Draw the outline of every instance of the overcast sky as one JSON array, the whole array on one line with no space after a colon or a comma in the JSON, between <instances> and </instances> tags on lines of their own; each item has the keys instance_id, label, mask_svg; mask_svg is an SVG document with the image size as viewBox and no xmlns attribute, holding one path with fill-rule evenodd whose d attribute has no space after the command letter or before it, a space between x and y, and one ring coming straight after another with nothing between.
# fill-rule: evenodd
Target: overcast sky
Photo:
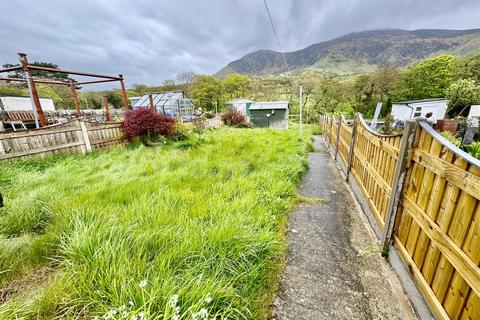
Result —
<instances>
[{"instance_id":1,"label":"overcast sky","mask_svg":"<svg viewBox=\"0 0 480 320\"><path fill-rule=\"evenodd\" d=\"M156 85L182 71L211 74L215 73L229 62L255 50L266 49L278 50L262 0L144 0L140 1L114 0L0 0L0 63L17 63L16 53L22 51L28 53L30 61L45 61L55 63L66 69L87 71L108 74L124 74L128 86L137 83ZM337 37L350 32L383 28L417 29L422 28L467 29L480 27L480 0L267 0L284 50L289 51L300 49L313 43Z\"/></svg>"}]
</instances>

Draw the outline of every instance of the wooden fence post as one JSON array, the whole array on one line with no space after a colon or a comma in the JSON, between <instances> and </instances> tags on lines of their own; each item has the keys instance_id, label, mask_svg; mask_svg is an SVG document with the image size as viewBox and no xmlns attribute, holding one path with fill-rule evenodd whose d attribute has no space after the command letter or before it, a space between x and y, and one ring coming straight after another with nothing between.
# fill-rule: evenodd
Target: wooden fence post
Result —
<instances>
[{"instance_id":1,"label":"wooden fence post","mask_svg":"<svg viewBox=\"0 0 480 320\"><path fill-rule=\"evenodd\" d=\"M328 117L326 114L324 117L324 129L323 127L324 134L324 138L326 145L328 142Z\"/></svg>"},{"instance_id":2,"label":"wooden fence post","mask_svg":"<svg viewBox=\"0 0 480 320\"><path fill-rule=\"evenodd\" d=\"M92 150L92 149L90 141L88 134L88 131L85 124L83 119L80 119L79 121L83 138L85 145L86 153L93 151Z\"/></svg>"},{"instance_id":3,"label":"wooden fence post","mask_svg":"<svg viewBox=\"0 0 480 320\"><path fill-rule=\"evenodd\" d=\"M338 122L337 137L335 145L335 150L334 159L337 160L337 156L339 148L340 137L341 125L341 117L340 115Z\"/></svg>"},{"instance_id":4,"label":"wooden fence post","mask_svg":"<svg viewBox=\"0 0 480 320\"><path fill-rule=\"evenodd\" d=\"M387 208L385 225L382 243L383 246L382 251L382 256L388 256L388 252L394 228L396 218L405 180L407 173L407 162L409 158L409 154L414 142L417 125L416 121L409 120L406 123L403 133L402 139L399 148L399 152L392 184L391 192Z\"/></svg>"},{"instance_id":5,"label":"wooden fence post","mask_svg":"<svg viewBox=\"0 0 480 320\"><path fill-rule=\"evenodd\" d=\"M102 97L103 103L104 108L105 116L104 122L110 122L111 118L109 109L108 98L107 96L104 96Z\"/></svg>"},{"instance_id":6,"label":"wooden fence post","mask_svg":"<svg viewBox=\"0 0 480 320\"><path fill-rule=\"evenodd\" d=\"M5 148L4 148L2 140L0 140L0 155L2 155L6 154Z\"/></svg>"},{"instance_id":7,"label":"wooden fence post","mask_svg":"<svg viewBox=\"0 0 480 320\"><path fill-rule=\"evenodd\" d=\"M357 114L354 115L352 130L352 135L349 147L349 155L347 167L346 178L347 183L349 180L350 174L353 164L354 159L355 139L356 139L357 123L356 125Z\"/></svg>"},{"instance_id":8,"label":"wooden fence post","mask_svg":"<svg viewBox=\"0 0 480 320\"><path fill-rule=\"evenodd\" d=\"M330 118L330 124L329 128L328 132L329 130L328 144L328 148L330 148L331 144L331 136L330 136L333 125L333 120L334 120L333 116L331 117Z\"/></svg>"}]
</instances>

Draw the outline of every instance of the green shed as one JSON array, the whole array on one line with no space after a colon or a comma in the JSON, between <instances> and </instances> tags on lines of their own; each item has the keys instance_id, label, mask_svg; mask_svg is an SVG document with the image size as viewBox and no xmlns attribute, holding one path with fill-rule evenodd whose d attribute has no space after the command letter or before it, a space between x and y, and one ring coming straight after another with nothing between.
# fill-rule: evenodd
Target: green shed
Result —
<instances>
[{"instance_id":1,"label":"green shed","mask_svg":"<svg viewBox=\"0 0 480 320\"><path fill-rule=\"evenodd\" d=\"M232 108L236 109L244 114L248 116L250 115L250 106L255 102L250 100L244 99L237 99L229 101L226 103L227 109L231 109Z\"/></svg>"},{"instance_id":2,"label":"green shed","mask_svg":"<svg viewBox=\"0 0 480 320\"><path fill-rule=\"evenodd\" d=\"M268 127L278 129L288 129L288 117L289 105L288 101L271 101L267 102L257 102L253 103L250 107L250 120L255 127Z\"/></svg>"}]
</instances>

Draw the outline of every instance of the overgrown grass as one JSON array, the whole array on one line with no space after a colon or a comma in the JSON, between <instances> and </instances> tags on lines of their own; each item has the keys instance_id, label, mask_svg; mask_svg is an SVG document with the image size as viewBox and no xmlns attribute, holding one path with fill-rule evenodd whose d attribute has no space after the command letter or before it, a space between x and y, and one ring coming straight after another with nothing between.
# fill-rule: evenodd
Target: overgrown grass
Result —
<instances>
[{"instance_id":1,"label":"overgrown grass","mask_svg":"<svg viewBox=\"0 0 480 320\"><path fill-rule=\"evenodd\" d=\"M300 142L296 131L222 129L179 143L150 148L142 146L131 148L118 147L107 152L80 156L62 156L44 160L0 163L0 187L6 206L0 210L0 284L5 298L0 303L0 319L34 319L112 317L116 319L129 319L142 313L149 319L190 319L194 315L233 319L262 319L268 315L283 264L285 246L283 234L288 213L296 201L296 185L307 166L306 161L310 132Z\"/></svg>"}]
</instances>

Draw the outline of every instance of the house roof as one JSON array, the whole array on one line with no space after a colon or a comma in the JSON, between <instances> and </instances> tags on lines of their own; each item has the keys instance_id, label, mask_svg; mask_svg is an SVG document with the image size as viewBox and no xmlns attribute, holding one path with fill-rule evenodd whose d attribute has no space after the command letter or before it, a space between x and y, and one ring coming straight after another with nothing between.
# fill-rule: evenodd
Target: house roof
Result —
<instances>
[{"instance_id":1,"label":"house roof","mask_svg":"<svg viewBox=\"0 0 480 320\"><path fill-rule=\"evenodd\" d=\"M447 99L443 98L431 98L429 99L411 100L404 101L400 101L392 102L392 104L408 104L419 103L426 102L443 101L447 101Z\"/></svg>"},{"instance_id":2,"label":"house roof","mask_svg":"<svg viewBox=\"0 0 480 320\"><path fill-rule=\"evenodd\" d=\"M254 102L254 101L246 99L235 99L228 101L227 104L242 103L250 103Z\"/></svg>"},{"instance_id":3,"label":"house roof","mask_svg":"<svg viewBox=\"0 0 480 320\"><path fill-rule=\"evenodd\" d=\"M250 110L259 110L278 109L288 109L289 102L287 101L270 101L266 102L256 102L251 105Z\"/></svg>"}]
</instances>

